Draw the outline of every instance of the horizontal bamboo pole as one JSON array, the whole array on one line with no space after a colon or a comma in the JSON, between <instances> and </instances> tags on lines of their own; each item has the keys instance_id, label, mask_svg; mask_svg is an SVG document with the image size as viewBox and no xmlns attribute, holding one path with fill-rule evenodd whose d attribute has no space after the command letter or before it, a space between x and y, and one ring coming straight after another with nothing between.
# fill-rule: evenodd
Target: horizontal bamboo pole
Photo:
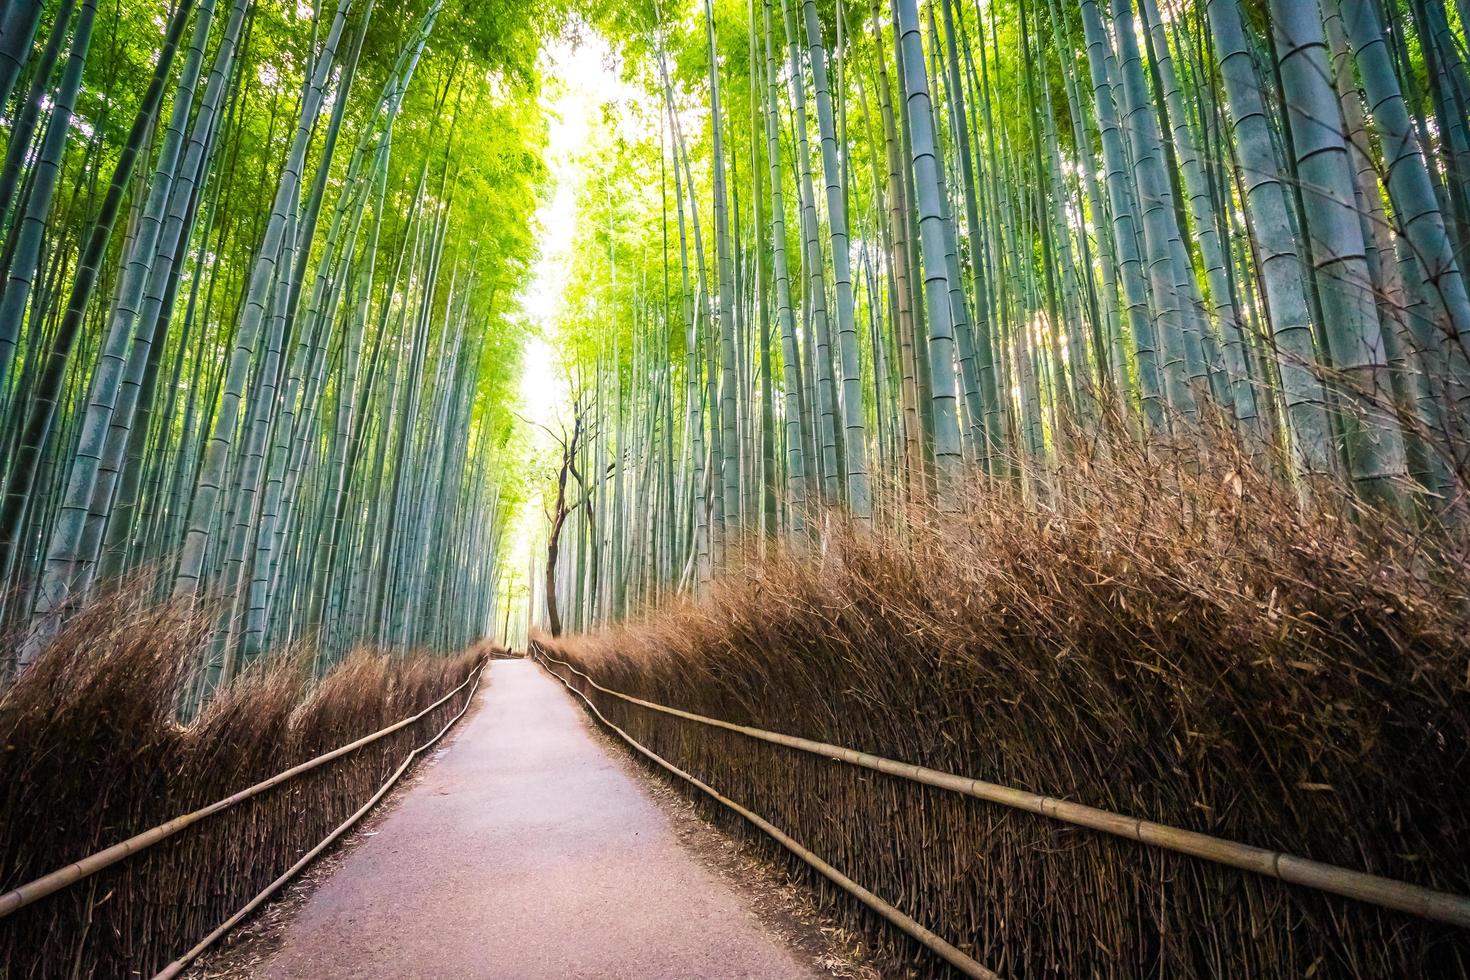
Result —
<instances>
[{"instance_id":1,"label":"horizontal bamboo pole","mask_svg":"<svg viewBox=\"0 0 1470 980\"><path fill-rule=\"evenodd\" d=\"M1470 898L1254 846L1181 829L1080 804L869 754L830 744L766 731L687 712L607 689L573 666L538 651L535 655L573 671L598 690L644 708L935 787L1096 830L1302 886L1461 927L1470 927Z\"/></svg>"},{"instance_id":2,"label":"horizontal bamboo pole","mask_svg":"<svg viewBox=\"0 0 1470 980\"><path fill-rule=\"evenodd\" d=\"M195 823L398 731L418 721L451 699L479 676L487 661L482 661L472 675L450 692L415 715L280 773L200 809L173 819L0 895L0 919L36 901L86 878L126 858L142 851L174 835Z\"/></svg>"},{"instance_id":3,"label":"horizontal bamboo pole","mask_svg":"<svg viewBox=\"0 0 1470 980\"><path fill-rule=\"evenodd\" d=\"M799 858L888 921L944 959L964 975L979 980L1000 980L999 976L910 917L842 873L759 815L723 795L696 777L674 765L636 741L625 731L604 717L593 702L543 662L543 667L580 698L604 725L616 733L635 750L669 772L687 781L754 824L780 843ZM569 669L581 673L569 665L563 664Z\"/></svg>"},{"instance_id":4,"label":"horizontal bamboo pole","mask_svg":"<svg viewBox=\"0 0 1470 980\"><path fill-rule=\"evenodd\" d=\"M474 685L466 696L464 705L432 738L412 750L391 776L374 794L369 800L249 902L184 954L169 964L155 976L153 980L170 980L182 974L187 966L294 877L365 815L389 792L420 754L437 743L466 713L475 694L487 660L474 672Z\"/></svg>"}]
</instances>

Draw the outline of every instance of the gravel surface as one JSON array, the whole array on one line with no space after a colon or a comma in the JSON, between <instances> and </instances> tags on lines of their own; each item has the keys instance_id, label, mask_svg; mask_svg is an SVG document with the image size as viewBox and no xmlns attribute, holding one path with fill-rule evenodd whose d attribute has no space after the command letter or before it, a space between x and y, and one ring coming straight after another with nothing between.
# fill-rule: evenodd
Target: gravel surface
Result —
<instances>
[{"instance_id":1,"label":"gravel surface","mask_svg":"<svg viewBox=\"0 0 1470 980\"><path fill-rule=\"evenodd\" d=\"M625 760L614 757L561 687L529 661L494 662L482 704L443 756L309 898L287 927L279 948L259 970L261 977L323 980L352 977L499 978L809 978L829 975L757 913L747 889L713 871L681 842L670 817Z\"/></svg>"}]
</instances>

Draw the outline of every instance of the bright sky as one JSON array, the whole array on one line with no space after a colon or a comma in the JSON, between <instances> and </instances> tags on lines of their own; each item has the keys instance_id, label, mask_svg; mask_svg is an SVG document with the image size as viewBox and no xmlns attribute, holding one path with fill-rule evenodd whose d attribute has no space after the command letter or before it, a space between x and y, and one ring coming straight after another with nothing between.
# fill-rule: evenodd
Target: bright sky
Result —
<instances>
[{"instance_id":1,"label":"bright sky","mask_svg":"<svg viewBox=\"0 0 1470 980\"><path fill-rule=\"evenodd\" d=\"M555 442L540 426L557 430L570 395L557 366L554 346L563 290L569 273L578 217L577 198L583 175L577 161L588 145L605 101L633 96L632 89L619 78L610 47L604 38L583 25L574 39L558 38L548 43L541 53L546 80L543 102L549 121L546 163L550 172L550 186L535 216L540 250L521 303L534 327L524 354L518 413L533 426L533 457L548 458L555 452ZM533 555L538 557L544 547L545 509L541 500L532 498L518 514L511 529L507 559L511 591L523 594Z\"/></svg>"},{"instance_id":2,"label":"bright sky","mask_svg":"<svg viewBox=\"0 0 1470 980\"><path fill-rule=\"evenodd\" d=\"M543 101L550 120L546 161L551 175L551 190L536 213L540 249L522 304L538 329L526 352L521 391L522 414L530 421L551 425L566 397L565 387L558 376L549 342L554 336L575 233L580 170L576 161L588 142L599 102L598 93L618 81L614 72L607 66L608 50L601 36L589 34L574 43L558 37L541 52L548 77Z\"/></svg>"}]
</instances>

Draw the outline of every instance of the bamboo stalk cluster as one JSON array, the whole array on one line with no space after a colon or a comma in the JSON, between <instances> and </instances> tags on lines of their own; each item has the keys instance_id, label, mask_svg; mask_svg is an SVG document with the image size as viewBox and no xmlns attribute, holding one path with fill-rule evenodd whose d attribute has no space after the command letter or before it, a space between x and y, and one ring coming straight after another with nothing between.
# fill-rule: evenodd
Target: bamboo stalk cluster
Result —
<instances>
[{"instance_id":1,"label":"bamboo stalk cluster","mask_svg":"<svg viewBox=\"0 0 1470 980\"><path fill-rule=\"evenodd\" d=\"M1233 442L1298 495L1420 526L1463 527L1470 403L1470 311L1462 265L1470 227L1470 95L1464 4L1431 0L1000 0L893 0L890 6L807 0L706 1L697 13L638 8L599 21L663 111L619 109L648 135L601 145L583 208L595 226L576 266L585 302L565 325L581 342L570 358L583 437L567 460L577 472L536 601L574 630L613 619L677 591L700 591L734 559L778 537L822 541L825 507L838 506L862 525L895 529L916 499L953 513L974 485L1016 484L1044 503L1061 459L1115 430L1189 468L1208 445Z\"/></svg>"},{"instance_id":2,"label":"bamboo stalk cluster","mask_svg":"<svg viewBox=\"0 0 1470 980\"><path fill-rule=\"evenodd\" d=\"M499 579L495 567L505 509L496 458L508 426L497 393L514 364L509 298L526 262L529 185L540 171L537 123L507 126L532 89L476 46L462 11L435 0L406 6L342 0L306 8L247 0L178 0L161 13L87 0L19 0L0 14L0 117L6 140L0 186L0 621L20 635L6 669L25 668L104 581L150 568L156 598L202 599L219 612L203 694L267 649L314 640L322 671L355 644L456 650L489 631ZM447 17L456 40L435 49L430 40ZM490 190L481 169L503 168L517 166Z\"/></svg>"}]
</instances>

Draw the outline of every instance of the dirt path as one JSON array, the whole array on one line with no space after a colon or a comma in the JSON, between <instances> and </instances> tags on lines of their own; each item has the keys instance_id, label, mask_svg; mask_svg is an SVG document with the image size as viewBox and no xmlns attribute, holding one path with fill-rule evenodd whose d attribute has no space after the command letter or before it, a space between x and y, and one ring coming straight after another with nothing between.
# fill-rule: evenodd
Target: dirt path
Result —
<instances>
[{"instance_id":1,"label":"dirt path","mask_svg":"<svg viewBox=\"0 0 1470 980\"><path fill-rule=\"evenodd\" d=\"M375 977L468 978L811 978L822 974L756 917L750 897L716 875L677 840L669 818L623 761L614 759L558 684L528 660L494 662L483 703L439 761L308 900L261 973L265 977L321 980Z\"/></svg>"}]
</instances>

